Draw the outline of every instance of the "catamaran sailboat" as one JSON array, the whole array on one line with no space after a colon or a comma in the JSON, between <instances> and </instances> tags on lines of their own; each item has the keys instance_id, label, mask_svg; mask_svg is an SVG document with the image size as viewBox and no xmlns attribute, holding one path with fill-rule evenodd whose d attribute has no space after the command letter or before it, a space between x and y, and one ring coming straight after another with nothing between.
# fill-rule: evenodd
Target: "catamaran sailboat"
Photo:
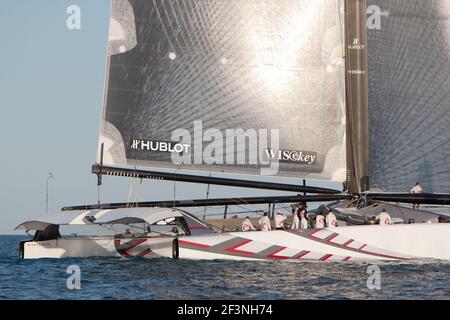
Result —
<instances>
[{"instance_id":1,"label":"catamaran sailboat","mask_svg":"<svg viewBox=\"0 0 450 320\"><path fill-rule=\"evenodd\" d=\"M450 195L446 193L404 194L419 177L429 190L448 192L450 188L450 149L448 81L449 67L445 50L422 49L414 35L428 34L442 49L450 47L450 36L442 18L450 9L440 1L420 1L402 0L387 4L381 0L374 1L387 9L388 15L367 4L367 0L212 0L208 1L186 0L111 0L107 74L97 162L92 168L100 186L104 175L262 189L290 192L287 196L110 203L65 207L61 212L30 220L19 225L16 229L37 230L32 240L20 242L21 258L51 258L105 256L251 260L273 259L336 261L376 260L405 260L427 258L450 260L450 224L444 223L449 217L433 210L411 209L404 205L450 205ZM186 211L190 207L219 206L246 205L269 204L273 216L276 204L322 202L348 225L331 228L244 232L219 232L206 222ZM149 170L154 167L253 175L268 175L295 179L291 184ZM117 232L101 236L60 236L61 226L106 227ZM299 178L344 182L344 191L299 185ZM384 209L403 223L392 225L366 225L367 219L380 213ZM368 35L367 12L384 22L383 29ZM424 19L425 24L415 24L415 16ZM412 29L412 36L401 38ZM374 192L375 188L391 192Z\"/></svg>"},{"instance_id":2,"label":"catamaran sailboat","mask_svg":"<svg viewBox=\"0 0 450 320\"><path fill-rule=\"evenodd\" d=\"M449 224L407 224L384 226L353 226L334 228L299 230L216 233L206 224L184 211L167 208L153 208L127 208L108 210L77 210L49 215L22 224L17 228L28 230L42 230L37 232L34 240L22 241L20 249L20 257L28 259L37 258L87 257L91 256L156 257L196 259L220 259L243 260L281 259L333 261L382 260L406 260L422 258L430 258L450 260L450 250L447 242L449 235ZM93 225L143 225L142 231L130 234L126 233L102 236L60 236L57 229L62 225L83 225L87 227ZM151 231L158 227L166 227L165 231Z\"/></svg>"}]
</instances>

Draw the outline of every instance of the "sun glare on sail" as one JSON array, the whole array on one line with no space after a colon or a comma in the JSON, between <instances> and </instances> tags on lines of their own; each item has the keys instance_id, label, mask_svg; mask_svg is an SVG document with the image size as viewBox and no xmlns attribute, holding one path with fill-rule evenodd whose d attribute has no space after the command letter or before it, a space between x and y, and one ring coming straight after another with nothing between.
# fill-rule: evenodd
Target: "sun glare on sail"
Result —
<instances>
[{"instance_id":1,"label":"sun glare on sail","mask_svg":"<svg viewBox=\"0 0 450 320\"><path fill-rule=\"evenodd\" d=\"M265 87L265 89L274 94L283 95L293 89L291 83L295 75L296 69L301 68L302 54L302 49L306 47L315 27L312 22L316 16L323 9L323 1L310 2L303 10L286 11L284 16L279 17L275 30L273 24L274 19L268 19L263 15L252 16L254 28L254 30L250 30L250 39L251 50L255 52L254 66L253 70L256 76ZM259 28L268 32L259 32ZM276 12L266 14L268 15L277 14Z\"/></svg>"},{"instance_id":2,"label":"sun glare on sail","mask_svg":"<svg viewBox=\"0 0 450 320\"><path fill-rule=\"evenodd\" d=\"M177 54L174 52L169 52L168 56L170 60L175 60L177 58Z\"/></svg>"}]
</instances>

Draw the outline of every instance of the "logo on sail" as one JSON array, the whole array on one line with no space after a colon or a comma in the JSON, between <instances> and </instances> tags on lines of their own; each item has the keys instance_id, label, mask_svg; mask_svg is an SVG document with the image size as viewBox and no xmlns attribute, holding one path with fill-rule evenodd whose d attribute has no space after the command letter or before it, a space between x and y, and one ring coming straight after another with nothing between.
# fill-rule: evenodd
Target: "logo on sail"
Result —
<instances>
[{"instance_id":1,"label":"logo on sail","mask_svg":"<svg viewBox=\"0 0 450 320\"><path fill-rule=\"evenodd\" d=\"M166 141L147 140L139 139L133 139L131 145L131 150L148 151L161 152L178 153L180 154L185 153L189 153L190 147L192 147L188 144L184 144L176 142Z\"/></svg>"},{"instance_id":2,"label":"logo on sail","mask_svg":"<svg viewBox=\"0 0 450 320\"><path fill-rule=\"evenodd\" d=\"M137 151L159 153L169 153L173 163L178 166L183 165L228 165L259 166L261 175L277 175L280 163L313 166L317 164L318 152L289 150L279 148L279 129L230 129L220 130L212 127L204 130L202 121L195 121L192 130L180 128L172 132L171 141L136 139L131 139L130 150Z\"/></svg>"},{"instance_id":3,"label":"logo on sail","mask_svg":"<svg viewBox=\"0 0 450 320\"><path fill-rule=\"evenodd\" d=\"M304 151L286 150L278 150L266 149L266 154L267 160L271 161L276 160L282 163L294 163L308 165L314 165L316 161L317 157L317 153L315 152Z\"/></svg>"},{"instance_id":4,"label":"logo on sail","mask_svg":"<svg viewBox=\"0 0 450 320\"><path fill-rule=\"evenodd\" d=\"M366 48L365 44L361 44L361 42L359 38L354 38L352 45L348 45L348 49L353 50L364 50Z\"/></svg>"}]
</instances>

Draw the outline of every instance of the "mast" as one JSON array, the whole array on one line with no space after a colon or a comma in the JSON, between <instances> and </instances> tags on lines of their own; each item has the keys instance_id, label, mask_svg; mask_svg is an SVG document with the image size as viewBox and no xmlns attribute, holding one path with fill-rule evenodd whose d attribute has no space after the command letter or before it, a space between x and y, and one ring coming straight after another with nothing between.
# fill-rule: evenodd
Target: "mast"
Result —
<instances>
[{"instance_id":1,"label":"mast","mask_svg":"<svg viewBox=\"0 0 450 320\"><path fill-rule=\"evenodd\" d=\"M97 184L98 200L98 204L100 204L100 188L102 185L103 184L102 179L103 158L104 152L104 143L101 144L100 157L100 163L98 167L99 169L97 175Z\"/></svg>"},{"instance_id":2,"label":"mast","mask_svg":"<svg viewBox=\"0 0 450 320\"><path fill-rule=\"evenodd\" d=\"M347 144L347 185L349 193L360 193L369 190L369 149L368 126L368 77L367 28L367 0L345 0L345 28L346 94Z\"/></svg>"}]
</instances>

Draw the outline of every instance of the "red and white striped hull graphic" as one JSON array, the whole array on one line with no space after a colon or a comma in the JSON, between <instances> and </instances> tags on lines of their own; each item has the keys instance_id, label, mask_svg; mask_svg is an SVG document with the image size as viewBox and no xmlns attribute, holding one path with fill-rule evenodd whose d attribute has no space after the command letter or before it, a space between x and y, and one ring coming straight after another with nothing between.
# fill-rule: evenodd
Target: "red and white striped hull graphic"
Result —
<instances>
[{"instance_id":1,"label":"red and white striped hull graphic","mask_svg":"<svg viewBox=\"0 0 450 320\"><path fill-rule=\"evenodd\" d=\"M330 261L370 260L374 259L385 260L407 260L413 257L385 250L371 246L366 243L344 236L336 232L326 229L316 229L314 230L295 230L247 233L243 232L199 237L185 237L179 239L180 258L198 258L203 256L207 259L225 259L229 258L247 260L252 259L275 260L307 260Z\"/></svg>"},{"instance_id":2,"label":"red and white striped hull graphic","mask_svg":"<svg viewBox=\"0 0 450 320\"><path fill-rule=\"evenodd\" d=\"M128 239L119 238L114 239L114 245L116 249L119 254L125 257L147 257L153 253L149 245L149 239L145 238Z\"/></svg>"}]
</instances>

